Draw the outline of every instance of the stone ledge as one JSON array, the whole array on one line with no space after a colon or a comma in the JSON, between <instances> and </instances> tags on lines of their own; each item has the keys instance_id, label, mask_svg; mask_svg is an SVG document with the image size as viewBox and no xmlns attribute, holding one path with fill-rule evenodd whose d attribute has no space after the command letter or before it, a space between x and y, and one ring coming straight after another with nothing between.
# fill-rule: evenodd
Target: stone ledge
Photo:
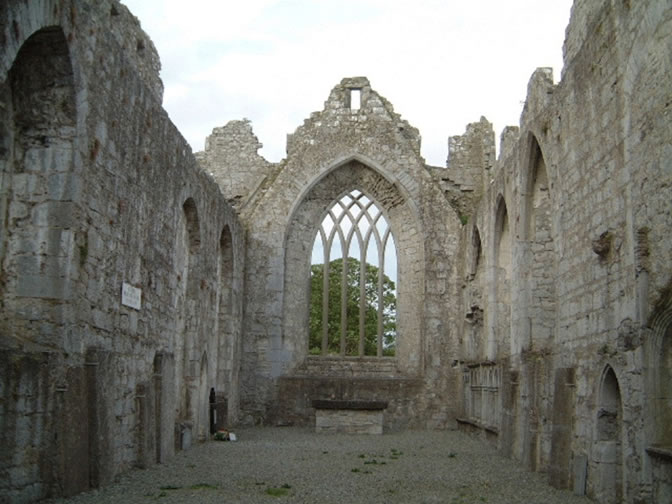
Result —
<instances>
[{"instance_id":1,"label":"stone ledge","mask_svg":"<svg viewBox=\"0 0 672 504\"><path fill-rule=\"evenodd\" d=\"M467 425L489 433L497 435L499 434L499 430L497 427L486 425L480 422L467 418L459 417L455 419L459 425Z\"/></svg>"},{"instance_id":2,"label":"stone ledge","mask_svg":"<svg viewBox=\"0 0 672 504\"><path fill-rule=\"evenodd\" d=\"M383 427L384 417L383 410L372 410L332 409L317 409L315 416L315 433L322 433L368 434L379 435L383 434Z\"/></svg>"},{"instance_id":3,"label":"stone ledge","mask_svg":"<svg viewBox=\"0 0 672 504\"><path fill-rule=\"evenodd\" d=\"M327 410L385 410L388 406L388 401L358 400L343 400L321 399L316 399L312 401L312 407L316 409Z\"/></svg>"},{"instance_id":4,"label":"stone ledge","mask_svg":"<svg viewBox=\"0 0 672 504\"><path fill-rule=\"evenodd\" d=\"M672 446L667 446L653 445L646 448L647 453L651 456L656 457L665 461L672 464Z\"/></svg>"}]
</instances>

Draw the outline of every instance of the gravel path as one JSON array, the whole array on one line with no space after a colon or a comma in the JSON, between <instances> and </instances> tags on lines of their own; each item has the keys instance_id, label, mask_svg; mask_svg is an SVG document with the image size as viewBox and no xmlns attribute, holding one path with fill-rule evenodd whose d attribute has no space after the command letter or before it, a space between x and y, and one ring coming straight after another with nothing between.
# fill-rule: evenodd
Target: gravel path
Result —
<instances>
[{"instance_id":1,"label":"gravel path","mask_svg":"<svg viewBox=\"0 0 672 504\"><path fill-rule=\"evenodd\" d=\"M454 431L425 432L411 431L373 436L362 435L316 434L310 429L284 428L237 429L238 442L209 442L178 454L166 464L154 466L146 470L135 470L121 477L119 482L101 490L54 502L110 504L159 503L318 503L323 504L378 503L515 504L585 504L592 501L552 488L545 483L545 475L528 472L517 464L498 455L485 443Z\"/></svg>"}]
</instances>

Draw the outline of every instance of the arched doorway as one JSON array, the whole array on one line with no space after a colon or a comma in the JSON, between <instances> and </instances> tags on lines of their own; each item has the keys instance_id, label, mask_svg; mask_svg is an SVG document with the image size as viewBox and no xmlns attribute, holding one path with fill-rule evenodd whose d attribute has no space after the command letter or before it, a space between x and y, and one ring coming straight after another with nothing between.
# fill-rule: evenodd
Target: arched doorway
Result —
<instances>
[{"instance_id":1,"label":"arched doorway","mask_svg":"<svg viewBox=\"0 0 672 504\"><path fill-rule=\"evenodd\" d=\"M622 403L619 383L616 374L611 366L607 366L603 373L599 392L596 423L596 439L593 449L593 460L596 480L593 485L595 497L601 504L621 504L623 494L622 463Z\"/></svg>"}]
</instances>

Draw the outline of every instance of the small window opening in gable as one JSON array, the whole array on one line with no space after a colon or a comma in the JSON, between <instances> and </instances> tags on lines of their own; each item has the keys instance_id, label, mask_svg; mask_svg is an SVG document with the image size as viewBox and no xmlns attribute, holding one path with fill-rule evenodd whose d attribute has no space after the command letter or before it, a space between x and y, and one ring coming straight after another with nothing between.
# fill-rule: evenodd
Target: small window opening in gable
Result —
<instances>
[{"instance_id":1,"label":"small window opening in gable","mask_svg":"<svg viewBox=\"0 0 672 504\"><path fill-rule=\"evenodd\" d=\"M350 89L350 109L353 111L358 111L361 107L361 89Z\"/></svg>"},{"instance_id":2,"label":"small window opening in gable","mask_svg":"<svg viewBox=\"0 0 672 504\"><path fill-rule=\"evenodd\" d=\"M369 356L394 356L396 345L396 297L397 260L394 239L387 219L376 203L360 191L354 190L335 201L328 210L317 230L313 246L310 277L311 290L309 332L309 352L313 355Z\"/></svg>"}]
</instances>

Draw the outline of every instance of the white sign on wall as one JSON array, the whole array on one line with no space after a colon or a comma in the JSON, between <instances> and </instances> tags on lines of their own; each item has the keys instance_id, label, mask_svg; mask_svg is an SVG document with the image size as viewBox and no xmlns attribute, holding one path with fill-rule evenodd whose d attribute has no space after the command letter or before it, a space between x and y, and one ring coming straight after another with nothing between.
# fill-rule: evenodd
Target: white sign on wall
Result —
<instances>
[{"instance_id":1,"label":"white sign on wall","mask_svg":"<svg viewBox=\"0 0 672 504\"><path fill-rule=\"evenodd\" d=\"M141 300L142 292L140 288L137 288L123 281L122 286L121 297L121 301L122 305L130 307L140 311L141 308Z\"/></svg>"}]
</instances>

